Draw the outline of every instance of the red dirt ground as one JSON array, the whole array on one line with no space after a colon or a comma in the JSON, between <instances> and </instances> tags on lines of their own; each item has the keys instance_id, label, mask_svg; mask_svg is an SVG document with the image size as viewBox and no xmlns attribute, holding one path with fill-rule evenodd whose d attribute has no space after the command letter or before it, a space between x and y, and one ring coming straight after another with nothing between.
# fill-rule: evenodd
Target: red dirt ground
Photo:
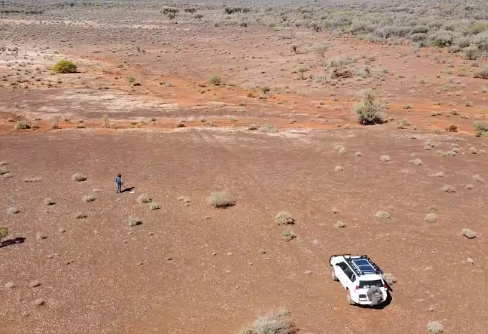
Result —
<instances>
[{"instance_id":1,"label":"red dirt ground","mask_svg":"<svg viewBox=\"0 0 488 334\"><path fill-rule=\"evenodd\" d=\"M25 237L25 242L0 247L0 311L3 321L0 333L69 334L234 333L271 309L287 307L303 333L358 333L400 334L425 332L428 321L442 321L447 333L483 333L488 325L484 309L487 227L485 223L486 181L472 179L475 174L488 181L487 140L473 136L473 120L485 120L487 89L483 80L443 73L446 68L470 67L470 62L428 47L417 52L404 45L374 45L352 38L299 30L281 31L266 28L212 27L181 23L177 25L80 23L60 25L44 20L1 19L0 41L11 49L17 43L19 50L0 52L0 159L12 177L1 177L0 226L9 227L10 239ZM342 252L368 254L386 271L393 273L399 282L393 285L392 301L381 310L348 306L343 288L329 278L328 256ZM351 110L367 87L388 103L386 124L367 127L358 125ZM317 82L327 60L346 56L356 57L355 71L370 65L375 76L367 78L355 77L328 84ZM273 217L284 209L294 216L296 239L286 243ZM210 192L227 189L238 205L224 210L215 209L207 202ZM51 66L64 57L76 62L80 73L52 75ZM115 194L113 180L119 171L135 193ZM141 193L149 193L162 208L152 211L135 201ZM278 132L248 131L250 125L274 125ZM212 73L222 76L223 84L217 87L205 82ZM478 237L469 240L460 235L462 228L473 228ZM323 60L312 49L318 43L329 47ZM73 182L70 176L79 171L89 178L84 182ZM376 211L388 211L392 218L382 222L375 217ZM13 130L17 121L25 119L31 130ZM142 218L142 226L128 227L128 217ZM301 65L310 68L302 81L296 71ZM439 221L426 223L425 215L435 211ZM396 123L406 117L411 125L401 131ZM340 155L333 150L336 144L344 145L348 154ZM43 182L23 182L28 176L41 176ZM440 191L445 184L455 187L455 194ZM83 203L83 195L95 195L95 202ZM445 132L450 124L458 125L458 133ZM51 207L42 203L48 196L57 202ZM88 214L86 219L73 218L78 210ZM133 76L141 86L130 85L126 77ZM458 146L457 156L441 156ZM341 230L333 226L339 219L347 225ZM380 155L390 155L392 162L380 162ZM178 199L181 195L192 199L188 206ZM408 161L418 157L423 163L418 167ZM13 206L21 211L13 216L6 211ZM33 305L38 297L46 301L44 306ZM34 279L42 283L39 287L28 287ZM37 233L46 233L47 239L38 240ZM299 45L296 55L290 46ZM338 164L344 172L333 171ZM186 127L175 128L183 120Z\"/></svg>"}]
</instances>

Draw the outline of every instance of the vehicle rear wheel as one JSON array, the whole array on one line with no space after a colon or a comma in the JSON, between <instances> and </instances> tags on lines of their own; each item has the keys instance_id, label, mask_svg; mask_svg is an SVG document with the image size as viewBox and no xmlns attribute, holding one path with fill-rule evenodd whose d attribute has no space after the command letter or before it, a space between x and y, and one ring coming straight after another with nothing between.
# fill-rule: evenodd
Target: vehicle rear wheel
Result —
<instances>
[{"instance_id":1,"label":"vehicle rear wheel","mask_svg":"<svg viewBox=\"0 0 488 334\"><path fill-rule=\"evenodd\" d=\"M355 303L351 298L350 291L347 289L346 291L348 304L351 305L355 305Z\"/></svg>"}]
</instances>

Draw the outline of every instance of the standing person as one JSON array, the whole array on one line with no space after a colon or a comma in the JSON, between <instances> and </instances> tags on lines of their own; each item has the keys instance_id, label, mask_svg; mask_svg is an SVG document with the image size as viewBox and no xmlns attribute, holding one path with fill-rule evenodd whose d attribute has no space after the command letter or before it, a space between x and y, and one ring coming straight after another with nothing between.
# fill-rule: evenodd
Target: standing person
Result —
<instances>
[{"instance_id":1,"label":"standing person","mask_svg":"<svg viewBox=\"0 0 488 334\"><path fill-rule=\"evenodd\" d=\"M117 189L116 191L117 193L121 193L122 192L121 187L122 189L122 175L120 174L118 174L115 180L116 185Z\"/></svg>"}]
</instances>

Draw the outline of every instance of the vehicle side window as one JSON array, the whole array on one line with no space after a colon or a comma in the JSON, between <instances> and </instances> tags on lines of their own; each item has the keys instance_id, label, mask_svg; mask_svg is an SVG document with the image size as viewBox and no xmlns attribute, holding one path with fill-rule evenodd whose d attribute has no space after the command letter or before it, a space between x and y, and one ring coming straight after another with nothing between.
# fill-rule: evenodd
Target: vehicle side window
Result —
<instances>
[{"instance_id":1,"label":"vehicle side window","mask_svg":"<svg viewBox=\"0 0 488 334\"><path fill-rule=\"evenodd\" d=\"M348 266L343 262L341 262L336 265L338 266L344 271L348 269Z\"/></svg>"},{"instance_id":2,"label":"vehicle side window","mask_svg":"<svg viewBox=\"0 0 488 334\"><path fill-rule=\"evenodd\" d=\"M344 263L344 267L343 270L347 277L352 281L354 281L355 280L355 276L353 272L350 267L345 264Z\"/></svg>"}]
</instances>

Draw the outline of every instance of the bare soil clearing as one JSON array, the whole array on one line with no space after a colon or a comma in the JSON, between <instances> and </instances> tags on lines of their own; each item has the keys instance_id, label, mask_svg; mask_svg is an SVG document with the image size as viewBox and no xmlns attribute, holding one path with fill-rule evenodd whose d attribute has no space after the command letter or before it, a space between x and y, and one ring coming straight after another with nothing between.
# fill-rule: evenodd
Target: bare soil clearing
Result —
<instances>
[{"instance_id":1,"label":"bare soil clearing","mask_svg":"<svg viewBox=\"0 0 488 334\"><path fill-rule=\"evenodd\" d=\"M102 3L98 6L38 4L44 11L39 14L2 13L0 20L0 225L10 229L0 249L0 307L3 334L83 334L236 333L259 316L282 306L290 310L301 332L352 334L368 332L383 334L424 333L428 322L440 321L448 333L483 333L488 324L483 306L487 288L483 278L488 265L485 216L488 170L487 137L474 137L473 121L485 122L487 81L458 73L479 64L440 48L414 48L407 43L374 44L349 35L307 29L303 26L282 28L228 23L245 15L223 15L220 4L199 4L203 19L181 9L176 20L161 19L161 4ZM366 254L396 278L391 301L381 309L349 307L343 288L329 278L328 256L342 252ZM385 123L372 126L359 125L352 110L368 87L386 104ZM211 192L226 191L236 205L220 210L208 203ZM77 64L78 73L53 74L51 67L64 58ZM351 62L335 69L343 77L326 78L326 63L340 59ZM278 226L277 213L285 211L292 215L294 225ZM114 177L122 172L127 191L116 195ZM461 230L469 228L477 234L471 240L462 235ZM297 237L285 242L281 233L288 229ZM136 200L142 193L151 197L153 205ZM253 20L262 19L263 11L255 10ZM219 76L222 83L213 85L210 76ZM87 179L72 180L76 172ZM28 129L15 130L22 121ZM317 51L320 45L327 46L323 54Z\"/></svg>"}]
</instances>

